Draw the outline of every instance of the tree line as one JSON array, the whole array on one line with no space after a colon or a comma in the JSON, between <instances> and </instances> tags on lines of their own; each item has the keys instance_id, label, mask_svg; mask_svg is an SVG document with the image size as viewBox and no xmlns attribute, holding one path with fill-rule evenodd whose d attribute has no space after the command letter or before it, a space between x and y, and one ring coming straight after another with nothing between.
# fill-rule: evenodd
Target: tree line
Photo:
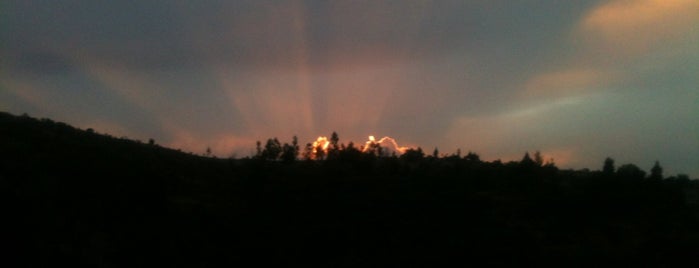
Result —
<instances>
[{"instance_id":1,"label":"tree line","mask_svg":"<svg viewBox=\"0 0 699 268\"><path fill-rule=\"evenodd\" d=\"M428 161L432 162L442 160L471 165L479 164L486 165L503 166L507 165L512 166L517 165L529 167L539 167L547 169L558 169L552 157L546 161L539 150L530 155L527 151L520 161L512 161L503 164L501 160L489 162L482 161L477 153L469 151L466 155L462 156L459 148L455 153L447 155L440 155L438 148L434 149L432 154L426 154L421 147L409 148L399 155L395 151L391 151L374 141L368 142L364 145L357 146L351 141L346 145L340 142L339 134L333 132L328 140L329 145L307 143L301 152L297 136L293 136L290 143L281 143L278 138L268 138L263 147L260 141L256 141L256 152L251 159L275 162L291 163L297 161L311 161L348 162L385 160L397 160L402 163L414 163L422 161ZM665 179L660 161L655 161L648 174L643 169L632 163L623 164L617 168L614 159L607 157L603 162L600 174L609 177L615 176L625 178L660 180ZM667 178L672 180L689 181L689 176L685 174L678 174Z\"/></svg>"},{"instance_id":2,"label":"tree line","mask_svg":"<svg viewBox=\"0 0 699 268\"><path fill-rule=\"evenodd\" d=\"M588 266L604 264L655 266L677 266L693 260L699 249L699 182L684 175L666 176L658 162L647 173L633 164L617 165L611 157L601 161L599 170L562 170L538 153L525 153L520 161L484 161L475 153L441 155L437 149L428 155L418 147L397 156L375 144L366 148L349 143L343 146L337 134L329 136L327 150L293 140L284 143L274 138L259 143L255 156L243 158L217 158L185 153L157 145L153 140L145 143L77 129L66 124L0 113L0 204L6 224L0 244L6 249L4 264L13 267L41 267L59 264L104 267L165 266L180 267L285 265L293 264L328 267L487 265L508 266L578 264Z\"/></svg>"}]
</instances>

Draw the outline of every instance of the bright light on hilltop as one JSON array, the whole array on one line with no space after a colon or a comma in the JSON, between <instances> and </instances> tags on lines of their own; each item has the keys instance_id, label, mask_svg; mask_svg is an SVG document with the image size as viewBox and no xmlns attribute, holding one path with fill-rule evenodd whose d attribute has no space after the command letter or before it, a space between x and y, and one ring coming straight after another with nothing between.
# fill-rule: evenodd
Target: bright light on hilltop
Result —
<instances>
[{"instance_id":1,"label":"bright light on hilltop","mask_svg":"<svg viewBox=\"0 0 699 268\"><path fill-rule=\"evenodd\" d=\"M372 143L381 144L387 141L391 144L393 149L401 154L406 153L404 152L412 148L404 146L399 146L395 139L392 138L388 136L386 136L377 141L374 136L369 136L369 139L365 144L363 151L365 151L369 148Z\"/></svg>"},{"instance_id":2,"label":"bright light on hilltop","mask_svg":"<svg viewBox=\"0 0 699 268\"><path fill-rule=\"evenodd\" d=\"M328 149L330 142L327 137L323 136L319 136L316 141L314 141L312 145L313 145L313 155L316 155L317 153L318 148L322 149L326 154Z\"/></svg>"},{"instance_id":3,"label":"bright light on hilltop","mask_svg":"<svg viewBox=\"0 0 699 268\"><path fill-rule=\"evenodd\" d=\"M384 145L387 141L390 145L386 148L392 149L401 154L405 153L405 152L412 148L405 146L399 146L395 139L391 137L386 136L378 140L377 141L374 135L370 135L361 150L363 153L370 149L372 144ZM314 156L318 153L318 149L322 149L327 154L330 143L328 138L324 136L319 136L312 144L312 151Z\"/></svg>"}]
</instances>

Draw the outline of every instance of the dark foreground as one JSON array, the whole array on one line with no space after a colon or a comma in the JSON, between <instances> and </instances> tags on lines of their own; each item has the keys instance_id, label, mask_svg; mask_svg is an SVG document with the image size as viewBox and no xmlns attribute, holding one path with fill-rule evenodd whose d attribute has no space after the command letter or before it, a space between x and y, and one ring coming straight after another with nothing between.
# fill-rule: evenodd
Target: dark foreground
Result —
<instances>
[{"instance_id":1,"label":"dark foreground","mask_svg":"<svg viewBox=\"0 0 699 268\"><path fill-rule=\"evenodd\" d=\"M304 264L326 267L442 266L460 264L599 266L617 265L670 266L692 261L699 250L699 184L683 176L667 178L647 175L628 168L602 171L560 171L553 165L528 160L506 163L481 161L474 155L435 158L413 153L399 158L346 152L324 161L271 161L260 159L216 159L192 155L149 144L78 130L64 124L0 113L0 192L3 218L2 243L5 267L55 267L65 264L96 267L197 267L243 265L247 266Z\"/></svg>"}]
</instances>

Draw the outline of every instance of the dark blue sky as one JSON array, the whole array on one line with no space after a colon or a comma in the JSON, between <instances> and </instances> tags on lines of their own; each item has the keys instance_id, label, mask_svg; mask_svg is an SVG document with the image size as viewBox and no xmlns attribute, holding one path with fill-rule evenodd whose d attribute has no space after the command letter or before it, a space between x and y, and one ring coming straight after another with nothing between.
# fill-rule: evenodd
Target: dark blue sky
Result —
<instances>
[{"instance_id":1,"label":"dark blue sky","mask_svg":"<svg viewBox=\"0 0 699 268\"><path fill-rule=\"evenodd\" d=\"M699 3L694 0L522 1L122 1L76 0L69 1L5 0L0 11L0 110L52 118L82 127L143 140L153 138L160 144L200 153L210 146L218 156L246 156L253 150L255 141L275 137L288 141L295 133L303 143L337 130L342 141L364 142L369 135L394 137L401 145L420 146L430 152L435 146L445 153L473 150L486 159L519 159L525 151L540 150L563 167L598 169L607 155L616 159L618 164L634 163L647 170L658 159L669 174L682 173L699 176L699 20Z\"/></svg>"}]
</instances>

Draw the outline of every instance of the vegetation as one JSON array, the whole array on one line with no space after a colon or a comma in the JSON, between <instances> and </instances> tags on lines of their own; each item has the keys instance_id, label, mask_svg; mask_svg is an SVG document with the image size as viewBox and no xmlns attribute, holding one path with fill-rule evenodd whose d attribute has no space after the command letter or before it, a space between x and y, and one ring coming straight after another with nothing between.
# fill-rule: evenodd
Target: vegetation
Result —
<instances>
[{"instance_id":1,"label":"vegetation","mask_svg":"<svg viewBox=\"0 0 699 268\"><path fill-rule=\"evenodd\" d=\"M657 161L648 174L632 163L616 167L612 158L600 162L601 171L561 170L537 153L516 162L482 161L475 152L440 157L438 150L426 156L420 148L393 157L375 143L365 150L351 143L344 145L335 132L326 152L307 144L302 151L296 138L285 144L274 138L258 143L255 157L240 159L220 159L195 155L161 147L152 139L145 143L81 130L49 120L0 113L0 190L4 213L3 245L7 267L36 267L66 264L98 267L169 266L195 267L252 264L256 266L302 264L327 267L406 266L430 266L484 263L496 265L559 264L594 265L609 264L661 266L683 263L699 251L699 183L685 175L664 177Z\"/></svg>"}]
</instances>

